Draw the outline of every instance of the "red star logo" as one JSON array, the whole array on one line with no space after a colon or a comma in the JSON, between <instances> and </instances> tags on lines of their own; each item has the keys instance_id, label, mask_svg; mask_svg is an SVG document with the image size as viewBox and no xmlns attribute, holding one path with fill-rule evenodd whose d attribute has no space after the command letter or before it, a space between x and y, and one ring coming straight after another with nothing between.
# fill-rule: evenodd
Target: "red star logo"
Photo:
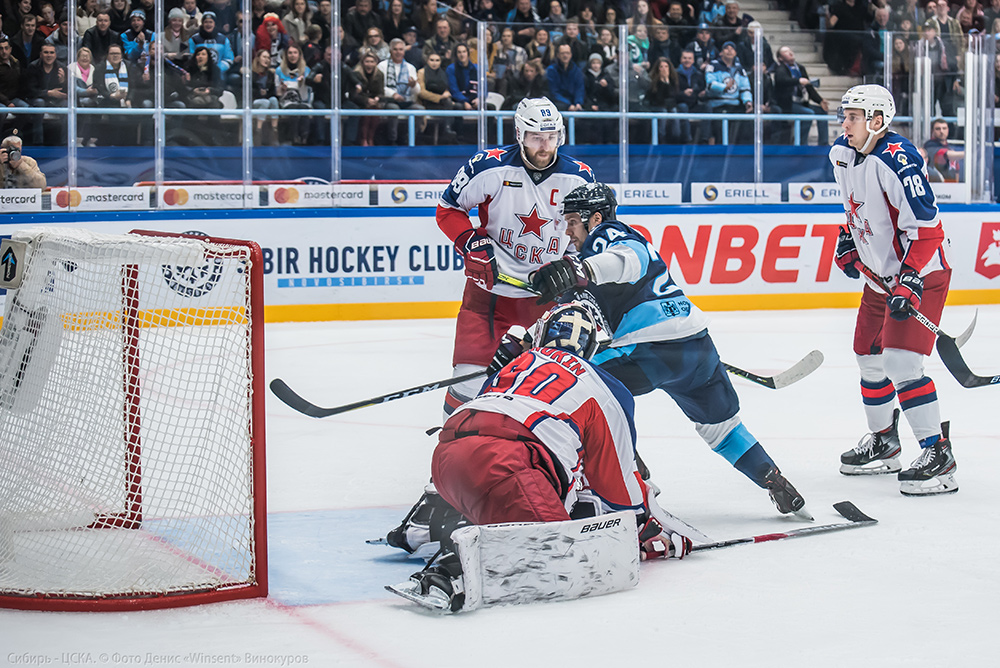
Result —
<instances>
[{"instance_id":1,"label":"red star logo","mask_svg":"<svg viewBox=\"0 0 1000 668\"><path fill-rule=\"evenodd\" d=\"M575 161L574 159L573 163L578 165L579 169L579 172L585 172L589 173L592 177L594 176L591 168L586 164L580 161Z\"/></svg>"},{"instance_id":2,"label":"red star logo","mask_svg":"<svg viewBox=\"0 0 1000 668\"><path fill-rule=\"evenodd\" d=\"M508 151L498 148L493 148L485 151L486 159L492 158L500 161L501 157Z\"/></svg>"},{"instance_id":3,"label":"red star logo","mask_svg":"<svg viewBox=\"0 0 1000 668\"><path fill-rule=\"evenodd\" d=\"M883 153L889 153L893 157L896 153L904 150L902 147L901 142L897 143L889 143Z\"/></svg>"},{"instance_id":4,"label":"red star logo","mask_svg":"<svg viewBox=\"0 0 1000 668\"><path fill-rule=\"evenodd\" d=\"M515 214L522 224L522 230L519 236L523 236L529 233L533 234L541 240L541 228L553 220L539 216L537 212L537 205L534 204L529 214L525 215L519 214Z\"/></svg>"},{"instance_id":5,"label":"red star logo","mask_svg":"<svg viewBox=\"0 0 1000 668\"><path fill-rule=\"evenodd\" d=\"M865 203L861 202L858 202L853 199L853 193L851 193L849 197L849 203L850 209L849 216L852 221L855 219L860 219L860 215L858 213L859 208Z\"/></svg>"}]
</instances>

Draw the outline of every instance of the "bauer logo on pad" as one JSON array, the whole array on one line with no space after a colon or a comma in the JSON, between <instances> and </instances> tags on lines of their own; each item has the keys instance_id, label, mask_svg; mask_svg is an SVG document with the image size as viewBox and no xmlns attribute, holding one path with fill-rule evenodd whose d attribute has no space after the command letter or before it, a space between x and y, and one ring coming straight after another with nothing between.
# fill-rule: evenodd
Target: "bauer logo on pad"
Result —
<instances>
[{"instance_id":1,"label":"bauer logo on pad","mask_svg":"<svg viewBox=\"0 0 1000 668\"><path fill-rule=\"evenodd\" d=\"M9 289L14 289L20 286L23 276L24 263L27 247L26 243L9 239L3 239L0 243L0 288Z\"/></svg>"}]
</instances>

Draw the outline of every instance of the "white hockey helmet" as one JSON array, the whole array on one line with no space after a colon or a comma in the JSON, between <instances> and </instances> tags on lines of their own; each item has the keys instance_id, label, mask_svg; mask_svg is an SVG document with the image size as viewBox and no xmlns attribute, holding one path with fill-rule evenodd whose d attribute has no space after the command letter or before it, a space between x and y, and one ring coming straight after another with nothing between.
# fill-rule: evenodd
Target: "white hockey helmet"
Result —
<instances>
[{"instance_id":1,"label":"white hockey helmet","mask_svg":"<svg viewBox=\"0 0 1000 668\"><path fill-rule=\"evenodd\" d=\"M554 104L547 97L522 99L517 107L514 119L515 135L517 143L523 146L524 132L548 132L557 131L559 135L558 147L565 143L565 133L562 115Z\"/></svg>"},{"instance_id":2,"label":"white hockey helmet","mask_svg":"<svg viewBox=\"0 0 1000 668\"><path fill-rule=\"evenodd\" d=\"M896 109L894 100L890 92L882 86L874 84L852 86L843 96L838 112L838 121L843 123L847 109L859 109L864 111L869 137L861 152L867 151L876 136L871 124L876 112L881 112L883 119L883 126L879 133L887 129L894 117Z\"/></svg>"},{"instance_id":3,"label":"white hockey helmet","mask_svg":"<svg viewBox=\"0 0 1000 668\"><path fill-rule=\"evenodd\" d=\"M599 328L598 324L589 308L578 302L570 302L556 306L548 311L538 320L530 333L534 346L557 348L571 352L585 359L590 359L597 350Z\"/></svg>"}]
</instances>

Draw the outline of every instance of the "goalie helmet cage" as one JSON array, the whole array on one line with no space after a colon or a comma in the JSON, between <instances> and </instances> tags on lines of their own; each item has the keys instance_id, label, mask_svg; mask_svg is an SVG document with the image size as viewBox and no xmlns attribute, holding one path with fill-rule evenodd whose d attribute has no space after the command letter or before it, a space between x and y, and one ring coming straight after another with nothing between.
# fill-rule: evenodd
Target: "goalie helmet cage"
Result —
<instances>
[{"instance_id":1,"label":"goalie helmet cage","mask_svg":"<svg viewBox=\"0 0 1000 668\"><path fill-rule=\"evenodd\" d=\"M166 608L267 595L263 353L263 285L261 248L254 242L144 231L123 235L99 234L76 229L42 229L16 233L12 240L27 242L21 285L8 293L0 337L0 608L85 611Z\"/></svg>"}]
</instances>

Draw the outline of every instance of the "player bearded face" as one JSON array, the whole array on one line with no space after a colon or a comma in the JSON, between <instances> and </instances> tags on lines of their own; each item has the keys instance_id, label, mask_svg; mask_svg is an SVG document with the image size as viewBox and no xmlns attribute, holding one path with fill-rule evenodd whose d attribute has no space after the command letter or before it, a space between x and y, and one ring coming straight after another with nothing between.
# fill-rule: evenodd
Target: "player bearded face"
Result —
<instances>
[{"instance_id":1,"label":"player bearded face","mask_svg":"<svg viewBox=\"0 0 1000 668\"><path fill-rule=\"evenodd\" d=\"M529 132L524 133L521 145L523 157L530 167L539 170L546 169L554 162L559 140L559 132L555 131L547 132Z\"/></svg>"}]
</instances>

